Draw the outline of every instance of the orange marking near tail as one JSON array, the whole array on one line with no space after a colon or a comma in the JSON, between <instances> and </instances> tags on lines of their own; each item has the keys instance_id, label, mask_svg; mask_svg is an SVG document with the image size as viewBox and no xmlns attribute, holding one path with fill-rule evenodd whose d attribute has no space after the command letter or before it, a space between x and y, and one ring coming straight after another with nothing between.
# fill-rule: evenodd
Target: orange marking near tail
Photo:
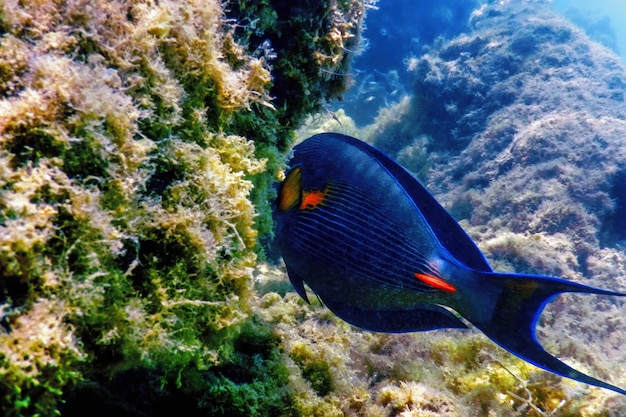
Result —
<instances>
[{"instance_id":1,"label":"orange marking near tail","mask_svg":"<svg viewBox=\"0 0 626 417\"><path fill-rule=\"evenodd\" d=\"M415 273L415 277L426 284L437 289L447 292L452 292L450 293L456 292L456 288L451 284L440 278L425 274Z\"/></svg>"}]
</instances>

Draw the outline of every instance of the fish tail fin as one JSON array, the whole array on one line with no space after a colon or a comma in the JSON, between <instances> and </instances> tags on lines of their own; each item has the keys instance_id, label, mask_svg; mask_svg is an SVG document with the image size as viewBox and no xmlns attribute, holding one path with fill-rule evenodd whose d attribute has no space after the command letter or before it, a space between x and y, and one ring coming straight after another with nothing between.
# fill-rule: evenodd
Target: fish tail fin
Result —
<instances>
[{"instance_id":1,"label":"fish tail fin","mask_svg":"<svg viewBox=\"0 0 626 417\"><path fill-rule=\"evenodd\" d=\"M514 274L480 273L482 279L488 279L498 291L500 295L495 295L495 305L489 319L481 323L473 323L478 327L489 337L503 348L517 356L539 367L559 375L592 385L608 389L626 395L626 390L620 388L587 375L571 367L546 351L537 340L535 332L537 322L545 306L558 294L568 292L620 296L626 296L626 294L588 286L562 279L543 276Z\"/></svg>"}]
</instances>

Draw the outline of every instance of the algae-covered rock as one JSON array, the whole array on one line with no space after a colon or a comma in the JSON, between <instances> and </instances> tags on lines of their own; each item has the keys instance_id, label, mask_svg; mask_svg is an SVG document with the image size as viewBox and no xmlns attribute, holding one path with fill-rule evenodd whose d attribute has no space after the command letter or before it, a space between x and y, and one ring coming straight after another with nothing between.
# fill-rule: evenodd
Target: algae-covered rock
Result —
<instances>
[{"instance_id":1,"label":"algae-covered rock","mask_svg":"<svg viewBox=\"0 0 626 417\"><path fill-rule=\"evenodd\" d=\"M272 61L272 73L275 77L270 91L276 107L281 110L278 117L282 124L287 124L295 128L302 117L319 109L320 102L340 97L344 93L349 79L349 59L359 48L359 36L361 24L365 15L365 6L376 1L334 0L287 2L283 0L264 0L258 1L242 0L229 4L227 15L243 23L250 23L235 28L235 36L247 45L251 53L259 46L266 48L271 47L276 60Z\"/></svg>"},{"instance_id":2,"label":"algae-covered rock","mask_svg":"<svg viewBox=\"0 0 626 417\"><path fill-rule=\"evenodd\" d=\"M626 71L617 56L545 6L536 3L511 1L481 7L472 14L471 31L435 47L423 56L409 60L409 70L415 77L410 100L380 114L373 143L400 159L421 146L417 156L420 177L484 249L496 269L561 276L597 286L623 290L625 282L621 268L625 254L623 250L623 167L626 162ZM567 295L559 297L546 308L538 335L549 351L619 385L624 385L624 371L618 365L626 359L623 347L626 337L622 300ZM623 409L623 402L605 399L616 395L574 392L567 381L555 387L546 374L540 387L533 385L528 391L505 388L506 384L490 381L504 395L502 404L523 407L525 415L540 415L532 406L556 416L574 412L584 415L601 403L609 410ZM467 390L464 394L490 409L485 397ZM470 379L471 385L478 389L477 379ZM611 262L600 262L609 255Z\"/></svg>"},{"instance_id":3,"label":"algae-covered rock","mask_svg":"<svg viewBox=\"0 0 626 417\"><path fill-rule=\"evenodd\" d=\"M355 58L352 70L354 84L346 93L342 102L336 103L334 107L341 107L353 118L357 125L361 127L372 122L380 109L391 106L406 96L409 83L409 75L404 64L409 57L420 56L434 44L453 38L469 29L469 16L482 2L478 0L420 0L419 5L413 0L393 0L393 2L378 2L376 9L368 13L363 34L365 46L362 52Z\"/></svg>"},{"instance_id":4,"label":"algae-covered rock","mask_svg":"<svg viewBox=\"0 0 626 417\"><path fill-rule=\"evenodd\" d=\"M307 44L319 70L303 73L310 56L288 74L313 87L330 83L326 92L298 99L307 103L301 111L285 110L286 102L275 100L276 86L286 81L287 73L271 70L290 66L295 52L252 43L245 30L262 37L265 28L228 19L219 0L158 1L7 1L0 4L0 346L0 408L6 416L55 415L61 411L67 415L80 414L82 405L95 408L97 413L126 411L131 415L156 412L175 394L186 398L193 409L229 414L229 405L246 415L266 415L268 409L279 410L290 394L279 389L287 374L277 353L277 342L265 325L251 325L251 269L257 259L257 238L271 230L268 200L274 178L298 120L344 87L343 76L330 76L319 69L345 69L350 56L342 47L357 42L364 6L360 1L301 6L311 19L318 13L332 17L311 33L299 25L297 35L284 26L280 35ZM238 404L210 405L217 397L226 398L229 392ZM135 399L121 382L127 375L132 380ZM248 369L246 377L234 377L227 368ZM243 10L248 2L228 2L232 10Z\"/></svg>"},{"instance_id":5,"label":"algae-covered rock","mask_svg":"<svg viewBox=\"0 0 626 417\"><path fill-rule=\"evenodd\" d=\"M425 150L431 169L425 177L428 187L444 199L458 219L468 219L470 226L488 225L491 230L552 235L563 232L574 243L575 257L583 273L587 260L601 245L611 245L624 239L621 220L623 216L622 169L626 156L624 149L626 72L618 57L604 47L589 40L582 31L541 5L507 2L502 6L485 6L474 13L472 19L473 30L408 63L414 77L414 92L408 104L398 108L403 115L396 119L382 118L374 143L393 154L401 156L418 141ZM510 30L511 22L516 22L516 30Z\"/></svg>"}]
</instances>

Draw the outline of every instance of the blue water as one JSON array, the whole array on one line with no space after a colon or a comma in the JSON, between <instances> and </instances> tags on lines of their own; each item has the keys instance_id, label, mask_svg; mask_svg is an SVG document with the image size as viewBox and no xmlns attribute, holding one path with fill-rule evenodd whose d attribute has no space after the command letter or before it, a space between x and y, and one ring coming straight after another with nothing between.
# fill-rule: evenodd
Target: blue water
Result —
<instances>
[{"instance_id":1,"label":"blue water","mask_svg":"<svg viewBox=\"0 0 626 417\"><path fill-rule=\"evenodd\" d=\"M407 70L407 61L412 57L419 57L443 42L471 31L470 20L472 13L488 2L482 0L378 0L377 9L369 11L366 18L362 51L354 60L352 70L355 83L345 96L345 100L336 106L342 108L361 126L371 123L381 108L388 107L399 100L410 91L410 77ZM549 6L581 29L593 40L605 46L621 57L622 62L626 63L626 0L554 0ZM544 7L546 2L535 2L537 7ZM511 0L520 3L525 0Z\"/></svg>"},{"instance_id":2,"label":"blue water","mask_svg":"<svg viewBox=\"0 0 626 417\"><path fill-rule=\"evenodd\" d=\"M604 36L596 39L619 54L623 62L626 63L626 1L622 0L554 0L553 5L560 13L581 26L593 39L595 34L603 34ZM586 25L578 18L587 16L587 22L592 25ZM613 39L614 43L606 42Z\"/></svg>"}]
</instances>

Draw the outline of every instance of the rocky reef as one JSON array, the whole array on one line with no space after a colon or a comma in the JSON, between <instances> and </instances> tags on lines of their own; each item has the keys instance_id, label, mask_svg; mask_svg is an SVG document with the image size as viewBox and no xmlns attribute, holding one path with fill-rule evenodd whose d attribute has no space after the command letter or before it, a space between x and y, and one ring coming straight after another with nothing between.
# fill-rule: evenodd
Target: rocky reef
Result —
<instances>
[{"instance_id":1,"label":"rocky reef","mask_svg":"<svg viewBox=\"0 0 626 417\"><path fill-rule=\"evenodd\" d=\"M290 373L281 360L276 336L255 318L251 308L252 270L259 253L258 236L270 233L269 198L274 180L299 120L345 88L344 72L358 38L365 5L359 1L311 2L291 11L292 23L287 23L282 1L253 2L262 19L253 21L242 11L251 9L248 1L229 1L227 13L219 0L160 1L5 1L0 6L0 405L4 416L92 415L164 415L179 409L181 401L197 415L299 415L290 408L292 394L283 388ZM271 42L255 42L266 35Z\"/></svg>"},{"instance_id":2,"label":"rocky reef","mask_svg":"<svg viewBox=\"0 0 626 417\"><path fill-rule=\"evenodd\" d=\"M472 19L473 32L458 37L440 48L408 63L414 76L414 95L395 109L386 111L372 141L401 160L416 148L425 150L417 166L428 165L430 169L422 173L430 189L441 196L458 219L466 219L470 226L480 225L499 232L552 236L563 234L573 243L574 258L561 264L572 266L571 270L552 269L543 272L573 277L581 273L587 276L589 260L601 247L614 246L625 239L619 222L623 215L622 171L625 155L623 138L626 127L625 77L623 65L613 53L588 39L580 30L543 6L512 3L502 8L484 7L475 12ZM614 282L596 281L597 285L615 286ZM394 119L388 115L402 114Z\"/></svg>"},{"instance_id":3,"label":"rocky reef","mask_svg":"<svg viewBox=\"0 0 626 417\"><path fill-rule=\"evenodd\" d=\"M281 267L264 263L261 241L271 234L269 203L282 161L302 121L328 101L341 96L348 82L348 63L357 46L366 2L345 0L286 2L281 0L113 1L62 0L20 2L12 0L0 4L0 411L7 416L157 416L185 412L191 416L616 416L626 413L626 400L613 393L556 377L511 356L477 332L445 330L418 334L386 335L359 331L340 321L316 301L308 305L293 292ZM296 135L336 129L371 141L412 170L475 238L496 269L551 274L610 289L626 289L625 214L626 72L616 56L538 2L510 1L479 7L456 39L435 42L409 62L410 95L381 110L374 124L361 128L344 112L310 118ZM623 299L563 296L551 303L541 319L539 336L547 349L584 371L625 387L626 335Z\"/></svg>"},{"instance_id":4,"label":"rocky reef","mask_svg":"<svg viewBox=\"0 0 626 417\"><path fill-rule=\"evenodd\" d=\"M482 6L471 14L470 31L435 45L423 55L407 60L412 83L409 96L381 110L375 123L358 129L342 111L334 118L311 118L302 133L335 130L362 137L387 152L416 174L476 240L496 270L546 274L622 291L626 288L626 253L624 249L624 172L626 152L626 70L616 55L545 5L537 2L511 1ZM347 393L336 387L342 414L348 415L389 416L458 415L483 416L614 416L626 413L626 400L617 394L553 376L506 353L478 334L455 331L441 331L410 335L350 334L350 352L343 357L349 366L336 371L335 378L347 371L355 389ZM547 350L586 372L626 387L624 299L562 295L548 305L539 324L538 336ZM319 310L317 322L324 321L325 310Z\"/></svg>"}]
</instances>

